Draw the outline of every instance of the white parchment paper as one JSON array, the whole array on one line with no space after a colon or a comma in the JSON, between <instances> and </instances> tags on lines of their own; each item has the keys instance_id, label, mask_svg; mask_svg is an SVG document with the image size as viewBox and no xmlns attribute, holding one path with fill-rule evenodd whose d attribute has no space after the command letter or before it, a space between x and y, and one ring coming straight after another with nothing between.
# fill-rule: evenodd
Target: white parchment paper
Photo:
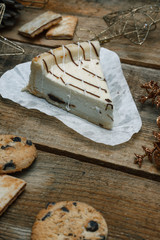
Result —
<instances>
[{"instance_id":1,"label":"white parchment paper","mask_svg":"<svg viewBox=\"0 0 160 240\"><path fill-rule=\"evenodd\" d=\"M30 68L30 62L23 63L18 65L14 68L4 73L0 79L0 93L3 97L11 100L29 109L36 109L49 115L57 118L69 127L73 129L82 135L96 142L114 146L123 143L127 141L131 138L133 134L138 132L142 125L141 119L131 94L127 83L125 79L121 68L121 64L119 58L116 53L113 52L104 48L101 48L100 53L100 59L102 67L103 72L107 81L108 86L111 94L114 106L114 125L112 130L107 130L93 124L72 114L54 106L50 104L45 100L32 95L30 93L21 91L27 84L29 80Z\"/></svg>"}]
</instances>

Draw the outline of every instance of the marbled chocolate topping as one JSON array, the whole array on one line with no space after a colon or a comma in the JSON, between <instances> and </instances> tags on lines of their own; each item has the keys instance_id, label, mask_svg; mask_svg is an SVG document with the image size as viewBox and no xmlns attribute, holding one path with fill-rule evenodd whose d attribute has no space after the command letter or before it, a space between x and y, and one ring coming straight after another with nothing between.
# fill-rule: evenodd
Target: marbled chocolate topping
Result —
<instances>
[{"instance_id":1,"label":"marbled chocolate topping","mask_svg":"<svg viewBox=\"0 0 160 240\"><path fill-rule=\"evenodd\" d=\"M90 59L86 59L85 55L85 51L83 47L82 47L80 43L79 46L82 50L83 54L83 57L85 61L90 61ZM96 48L92 42L89 43L92 45L92 46L94 50L96 55L97 55L98 58L99 56L99 55ZM77 45L79 44L75 43L73 44Z\"/></svg>"},{"instance_id":2,"label":"marbled chocolate topping","mask_svg":"<svg viewBox=\"0 0 160 240\"><path fill-rule=\"evenodd\" d=\"M99 76L88 70L83 67L82 66L82 70L83 70L89 73L94 76L96 76L96 77L105 81L105 79ZM68 51L72 62L78 67L78 65L74 60L71 52L70 49L68 49L65 45L64 48L67 49L67 51ZM101 90L105 90L105 91L107 90L103 89Z\"/></svg>"},{"instance_id":3,"label":"marbled chocolate topping","mask_svg":"<svg viewBox=\"0 0 160 240\"><path fill-rule=\"evenodd\" d=\"M54 54L50 51L47 53L51 54L54 58L56 64L59 69L64 73L73 78L77 80L85 83L86 84L96 88L107 93L107 90L103 88L101 88L98 86L96 86L96 85L83 80L63 70L59 65L57 61L57 59L55 55L56 54ZM45 60L43 59L42 59L44 63L47 73L49 73L58 79L60 79L63 83L63 84L67 85L66 84L63 78L61 77L59 77L49 70L48 66ZM71 51L65 46L64 45L65 50L66 48L68 52L72 62L78 67L78 64L74 61ZM104 79L90 71L84 68L81 68L85 71L86 71L94 76L95 76L103 80L104 81L106 80ZM100 98L100 96L89 91L85 91L85 92L98 98ZM67 84L75 88L79 89L79 90L84 92L84 89L80 88L73 84ZM85 51L81 45L79 45L81 48L83 52L84 61L85 59L86 61L85 55ZM97 50L96 49L92 42L91 45L93 48L97 56L98 56Z\"/></svg>"},{"instance_id":4,"label":"marbled chocolate topping","mask_svg":"<svg viewBox=\"0 0 160 240\"><path fill-rule=\"evenodd\" d=\"M53 52L51 51L47 52L52 55L54 59L56 65L60 70L61 71L72 78L76 79L78 81L84 82L84 83L89 85L107 93L107 90L96 85L88 82L77 77L67 72L63 69L62 69L58 63L57 58ZM47 72L56 78L61 80L64 85L66 85L66 83L62 76L61 78L55 74L51 71L50 71L46 61L43 58L42 60L43 62L46 70ZM84 90L84 89L75 85L71 83L67 83L67 85L69 85L83 92L85 91L87 93L94 96L95 97L100 98L100 96L91 92L91 91ZM60 104L65 104L67 103L57 97L52 95L53 94L48 94L48 97L52 100ZM70 58L73 63L76 67L80 67L79 66L75 61L72 54L71 50L66 46L63 46L63 49L66 49L68 52ZM107 111L108 107L110 106L111 109L113 109L113 105L111 100L107 98L105 100L107 103L105 110ZM88 72L90 74L102 80L106 81L105 79L82 67L81 69ZM78 47L81 47L83 53L83 57L86 62L85 51L84 49L79 43ZM96 49L93 43L91 43L91 48L92 46L94 50L97 56L98 56L97 50ZM113 122L113 118L112 117L108 115L108 116ZM65 53L64 56L62 57L65 57ZM91 59L87 60L90 61ZM72 106L71 104L70 106ZM73 107L75 107L74 105Z\"/></svg>"},{"instance_id":5,"label":"marbled chocolate topping","mask_svg":"<svg viewBox=\"0 0 160 240\"><path fill-rule=\"evenodd\" d=\"M74 76L71 74L63 70L59 65L57 61L57 59L55 55L53 53L49 52L51 55L52 53L53 58L54 56L55 62L57 66L62 72L71 77L79 81L83 82L88 85L92 86L98 89L99 89L99 87L93 84L89 83L88 82L81 79L75 76ZM101 88L101 90L106 92L106 89ZM92 73L93 75L95 74L93 73Z\"/></svg>"},{"instance_id":6,"label":"marbled chocolate topping","mask_svg":"<svg viewBox=\"0 0 160 240\"><path fill-rule=\"evenodd\" d=\"M60 78L56 75L52 73L52 72L48 70L48 66L45 60L43 59L42 59L46 68L47 73L49 73L58 79L62 79L61 80L64 84L65 86L66 84L63 78L61 76ZM84 92L84 89L78 87L78 86L71 84L67 84L69 85L80 90ZM99 98L101 97L91 92L87 91L85 92L87 93L94 96L98 98ZM75 77L70 74L69 75L73 77ZM59 66L57 63L55 64L58 66ZM62 68L61 70L64 72L64 71ZM81 81L83 80L78 79ZM95 86L98 88L100 87ZM91 85L93 84L88 84Z\"/></svg>"}]
</instances>

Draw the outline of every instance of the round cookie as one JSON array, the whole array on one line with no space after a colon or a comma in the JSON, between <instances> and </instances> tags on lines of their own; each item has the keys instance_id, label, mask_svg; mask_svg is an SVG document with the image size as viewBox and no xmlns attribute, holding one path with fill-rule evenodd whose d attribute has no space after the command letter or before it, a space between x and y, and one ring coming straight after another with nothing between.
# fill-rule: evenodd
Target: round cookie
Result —
<instances>
[{"instance_id":1,"label":"round cookie","mask_svg":"<svg viewBox=\"0 0 160 240\"><path fill-rule=\"evenodd\" d=\"M20 137L12 135L0 135L0 174L8 173L12 173L18 171L20 171L25 168L29 167L36 157L37 155L37 151L32 141L28 140L24 137Z\"/></svg>"},{"instance_id":2,"label":"round cookie","mask_svg":"<svg viewBox=\"0 0 160 240\"><path fill-rule=\"evenodd\" d=\"M41 210L37 216L34 224L32 228L32 232L31 239L34 240L65 240L103 240L107 239L108 229L106 222L102 216L97 210L85 203L80 202L76 201L64 201L56 203L49 203L46 208Z\"/></svg>"}]
</instances>

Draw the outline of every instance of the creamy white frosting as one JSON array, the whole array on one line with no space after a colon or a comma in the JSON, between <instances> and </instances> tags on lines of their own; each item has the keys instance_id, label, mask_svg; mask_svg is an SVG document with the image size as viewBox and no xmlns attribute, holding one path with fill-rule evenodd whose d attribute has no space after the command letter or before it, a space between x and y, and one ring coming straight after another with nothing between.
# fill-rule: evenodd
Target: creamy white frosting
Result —
<instances>
[{"instance_id":1,"label":"creamy white frosting","mask_svg":"<svg viewBox=\"0 0 160 240\"><path fill-rule=\"evenodd\" d=\"M101 68L99 60L99 54L100 46L98 42L87 42L67 45L50 51L41 55L37 58L33 59L31 69L31 74L29 84L27 88L32 93L38 96L46 98L46 100L57 106L62 108L105 128L111 128L113 123L113 106L108 87Z\"/></svg>"}]
</instances>

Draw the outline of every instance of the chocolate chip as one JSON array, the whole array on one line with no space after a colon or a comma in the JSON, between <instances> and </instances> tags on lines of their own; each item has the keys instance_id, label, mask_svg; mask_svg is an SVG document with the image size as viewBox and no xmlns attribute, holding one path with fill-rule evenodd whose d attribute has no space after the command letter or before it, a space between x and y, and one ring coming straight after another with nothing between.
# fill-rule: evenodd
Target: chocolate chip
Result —
<instances>
[{"instance_id":1,"label":"chocolate chip","mask_svg":"<svg viewBox=\"0 0 160 240\"><path fill-rule=\"evenodd\" d=\"M31 140L27 140L26 143L27 145L32 146L32 141Z\"/></svg>"},{"instance_id":2,"label":"chocolate chip","mask_svg":"<svg viewBox=\"0 0 160 240\"><path fill-rule=\"evenodd\" d=\"M14 164L12 159L11 161L7 163L3 166L3 170L15 169L16 167L15 162Z\"/></svg>"},{"instance_id":3,"label":"chocolate chip","mask_svg":"<svg viewBox=\"0 0 160 240\"><path fill-rule=\"evenodd\" d=\"M69 212L68 208L64 207L62 207L61 210L63 210L65 212Z\"/></svg>"},{"instance_id":4,"label":"chocolate chip","mask_svg":"<svg viewBox=\"0 0 160 240\"><path fill-rule=\"evenodd\" d=\"M99 239L100 240L106 240L106 236L102 235L101 235Z\"/></svg>"},{"instance_id":5,"label":"chocolate chip","mask_svg":"<svg viewBox=\"0 0 160 240\"><path fill-rule=\"evenodd\" d=\"M57 102L61 104L65 104L65 102L52 94L48 94L48 97L55 102Z\"/></svg>"},{"instance_id":6,"label":"chocolate chip","mask_svg":"<svg viewBox=\"0 0 160 240\"><path fill-rule=\"evenodd\" d=\"M66 104L66 102L51 94L48 94L48 96L51 100L60 104ZM69 104L69 107L74 107L75 109L76 106L72 104Z\"/></svg>"},{"instance_id":7,"label":"chocolate chip","mask_svg":"<svg viewBox=\"0 0 160 240\"><path fill-rule=\"evenodd\" d=\"M104 99L108 102L113 102L109 99Z\"/></svg>"},{"instance_id":8,"label":"chocolate chip","mask_svg":"<svg viewBox=\"0 0 160 240\"><path fill-rule=\"evenodd\" d=\"M1 149L4 150L7 148L12 147L9 145L5 145L7 146L1 146Z\"/></svg>"},{"instance_id":9,"label":"chocolate chip","mask_svg":"<svg viewBox=\"0 0 160 240\"><path fill-rule=\"evenodd\" d=\"M99 227L98 228L98 223L95 221L91 220L88 224L88 226L86 228L87 231L93 232L97 231Z\"/></svg>"},{"instance_id":10,"label":"chocolate chip","mask_svg":"<svg viewBox=\"0 0 160 240\"><path fill-rule=\"evenodd\" d=\"M49 212L40 220L43 221L47 218L51 216L51 212Z\"/></svg>"},{"instance_id":11,"label":"chocolate chip","mask_svg":"<svg viewBox=\"0 0 160 240\"><path fill-rule=\"evenodd\" d=\"M55 205L55 202L48 202L46 206L47 209L49 205Z\"/></svg>"},{"instance_id":12,"label":"chocolate chip","mask_svg":"<svg viewBox=\"0 0 160 240\"><path fill-rule=\"evenodd\" d=\"M71 233L69 233L68 236L73 236L73 234Z\"/></svg>"},{"instance_id":13,"label":"chocolate chip","mask_svg":"<svg viewBox=\"0 0 160 240\"><path fill-rule=\"evenodd\" d=\"M73 205L76 206L77 206L77 202L73 202Z\"/></svg>"},{"instance_id":14,"label":"chocolate chip","mask_svg":"<svg viewBox=\"0 0 160 240\"><path fill-rule=\"evenodd\" d=\"M19 137L13 137L15 138L10 138L15 142L21 142L21 138Z\"/></svg>"}]
</instances>

